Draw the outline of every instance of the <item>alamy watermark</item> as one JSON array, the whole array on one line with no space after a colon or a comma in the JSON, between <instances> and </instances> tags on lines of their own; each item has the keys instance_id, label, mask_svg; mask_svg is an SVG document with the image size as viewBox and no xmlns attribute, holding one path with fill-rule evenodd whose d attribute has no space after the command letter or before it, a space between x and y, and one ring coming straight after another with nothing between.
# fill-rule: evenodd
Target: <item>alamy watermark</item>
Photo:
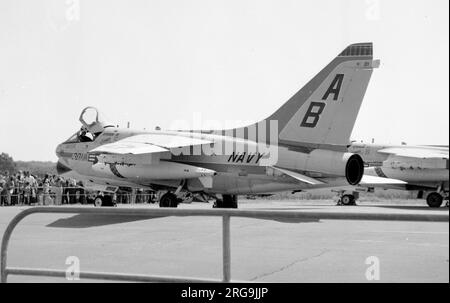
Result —
<instances>
[{"instance_id":1,"label":"alamy watermark","mask_svg":"<svg viewBox=\"0 0 450 303\"><path fill-rule=\"evenodd\" d=\"M70 256L66 258L65 264L69 266L66 269L66 279L69 281L76 281L80 280L80 261L78 257L74 256Z\"/></svg>"},{"instance_id":2,"label":"alamy watermark","mask_svg":"<svg viewBox=\"0 0 450 303\"><path fill-rule=\"evenodd\" d=\"M277 120L264 120L253 124L240 121L233 121L229 120L222 122L218 120L203 120L201 113L194 113L192 121L184 120L175 120L170 124L169 129L184 132L183 136L188 135L192 140L192 144L188 144L183 147L170 149L174 156L226 156L229 162L258 164L259 165L268 166L276 164L278 160L278 147L279 129ZM177 136L173 137L175 146L177 143ZM202 141L212 142L209 144L203 144ZM237 125L249 125L241 127L233 127Z\"/></svg>"},{"instance_id":3,"label":"alamy watermark","mask_svg":"<svg viewBox=\"0 0 450 303\"><path fill-rule=\"evenodd\" d=\"M369 21L379 21L381 18L381 0L365 0L366 8L365 14L365 18Z\"/></svg>"},{"instance_id":4,"label":"alamy watermark","mask_svg":"<svg viewBox=\"0 0 450 303\"><path fill-rule=\"evenodd\" d=\"M368 267L365 272L365 276L368 281L379 281L380 279L380 261L378 257L374 256L369 256L371 257L366 258L365 263Z\"/></svg>"},{"instance_id":5,"label":"alamy watermark","mask_svg":"<svg viewBox=\"0 0 450 303\"><path fill-rule=\"evenodd\" d=\"M64 31L72 24L76 22L80 21L81 15L81 9L80 0L50 0L47 4L47 17L51 26L53 30L60 32Z\"/></svg>"}]
</instances>

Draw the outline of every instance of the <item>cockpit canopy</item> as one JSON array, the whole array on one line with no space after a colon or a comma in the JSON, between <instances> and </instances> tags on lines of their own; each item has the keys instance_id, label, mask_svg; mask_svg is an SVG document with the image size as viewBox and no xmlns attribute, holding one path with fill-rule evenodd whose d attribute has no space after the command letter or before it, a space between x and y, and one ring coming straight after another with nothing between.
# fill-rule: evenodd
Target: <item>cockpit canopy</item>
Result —
<instances>
[{"instance_id":1,"label":"cockpit canopy","mask_svg":"<svg viewBox=\"0 0 450 303\"><path fill-rule=\"evenodd\" d=\"M110 127L114 127L112 124L108 123L102 114L96 108L92 107L86 107L81 113L79 120L81 122L82 126L80 130L66 141L66 143L91 142L95 140L102 132L103 134L104 129Z\"/></svg>"},{"instance_id":2,"label":"cockpit canopy","mask_svg":"<svg viewBox=\"0 0 450 303\"><path fill-rule=\"evenodd\" d=\"M97 135L103 132L106 127L111 127L112 125L107 122L106 121L103 116L96 108L92 107L86 107L82 112L80 116L79 120L88 132L89 132L94 135Z\"/></svg>"}]
</instances>

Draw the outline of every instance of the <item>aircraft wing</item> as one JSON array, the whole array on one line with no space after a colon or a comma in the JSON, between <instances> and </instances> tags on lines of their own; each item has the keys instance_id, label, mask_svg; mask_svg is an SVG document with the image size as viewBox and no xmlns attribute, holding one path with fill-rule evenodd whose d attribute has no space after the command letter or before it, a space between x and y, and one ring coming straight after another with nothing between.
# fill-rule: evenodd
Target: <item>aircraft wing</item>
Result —
<instances>
[{"instance_id":1,"label":"aircraft wing","mask_svg":"<svg viewBox=\"0 0 450 303\"><path fill-rule=\"evenodd\" d=\"M103 145L96 148L90 152L95 152L111 154L117 154L121 155L126 154L136 154L134 155L143 154L159 153L168 151L170 150L155 145L142 143L132 142L125 142L120 141L112 143Z\"/></svg>"},{"instance_id":2,"label":"aircraft wing","mask_svg":"<svg viewBox=\"0 0 450 303\"><path fill-rule=\"evenodd\" d=\"M95 152L111 154L117 154L121 155L128 154L133 154L138 155L168 152L172 149L194 146L214 143L211 141L204 140L191 137L186 137L177 135L165 134L144 134L140 135L137 135L125 138L116 142L103 145L92 150L91 152Z\"/></svg>"},{"instance_id":3,"label":"aircraft wing","mask_svg":"<svg viewBox=\"0 0 450 303\"><path fill-rule=\"evenodd\" d=\"M442 150L436 149L437 150L432 149L420 148L409 148L394 147L382 149L378 151L380 153L393 155L401 157L419 158L424 159L449 159L449 151Z\"/></svg>"}]
</instances>

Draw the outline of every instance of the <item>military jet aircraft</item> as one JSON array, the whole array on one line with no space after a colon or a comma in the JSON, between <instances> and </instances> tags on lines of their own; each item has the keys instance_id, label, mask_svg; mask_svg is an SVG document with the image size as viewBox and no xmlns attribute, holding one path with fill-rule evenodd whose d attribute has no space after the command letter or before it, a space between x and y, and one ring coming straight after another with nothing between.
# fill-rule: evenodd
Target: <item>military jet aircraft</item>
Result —
<instances>
[{"instance_id":1,"label":"military jet aircraft","mask_svg":"<svg viewBox=\"0 0 450 303\"><path fill-rule=\"evenodd\" d=\"M424 191L428 193L426 199L428 205L433 208L438 208L442 206L444 199L448 200L449 188L449 150L448 146L428 146L386 145L357 143L353 143L348 151L360 155L368 167L365 170L365 178L372 176L380 177L385 179L377 179L378 184L359 184L365 186L371 186L375 188L391 189L414 190L418 190L420 199ZM353 195L346 195L345 201L354 200ZM395 182L395 180L399 180L404 182Z\"/></svg>"},{"instance_id":2,"label":"military jet aircraft","mask_svg":"<svg viewBox=\"0 0 450 303\"><path fill-rule=\"evenodd\" d=\"M238 208L237 195L263 194L275 192L358 184L363 176L364 164L361 156L348 152L351 133L374 68L379 67L379 60L373 60L373 43L351 44L280 108L266 119L252 125L233 129L209 130L169 131L165 130L145 131L119 128L105 121L96 108L88 107L80 115L81 129L56 148L58 158L57 169L60 175L84 181L85 185L101 186L105 192L113 192L120 186L152 189L161 192L159 203L160 207L175 207L193 194L201 194L216 200L215 206L219 208ZM96 206L105 204L100 194L95 201Z\"/></svg>"}]
</instances>

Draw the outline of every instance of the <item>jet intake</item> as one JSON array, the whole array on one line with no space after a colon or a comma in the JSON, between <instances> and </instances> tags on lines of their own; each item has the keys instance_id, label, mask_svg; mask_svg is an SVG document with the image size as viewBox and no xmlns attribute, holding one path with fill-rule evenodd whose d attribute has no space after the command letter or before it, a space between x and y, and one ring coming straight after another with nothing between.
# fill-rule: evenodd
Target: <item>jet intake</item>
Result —
<instances>
[{"instance_id":1,"label":"jet intake","mask_svg":"<svg viewBox=\"0 0 450 303\"><path fill-rule=\"evenodd\" d=\"M61 176L62 175L71 171L72 169L67 166L60 161L58 161L56 167L57 174Z\"/></svg>"}]
</instances>

